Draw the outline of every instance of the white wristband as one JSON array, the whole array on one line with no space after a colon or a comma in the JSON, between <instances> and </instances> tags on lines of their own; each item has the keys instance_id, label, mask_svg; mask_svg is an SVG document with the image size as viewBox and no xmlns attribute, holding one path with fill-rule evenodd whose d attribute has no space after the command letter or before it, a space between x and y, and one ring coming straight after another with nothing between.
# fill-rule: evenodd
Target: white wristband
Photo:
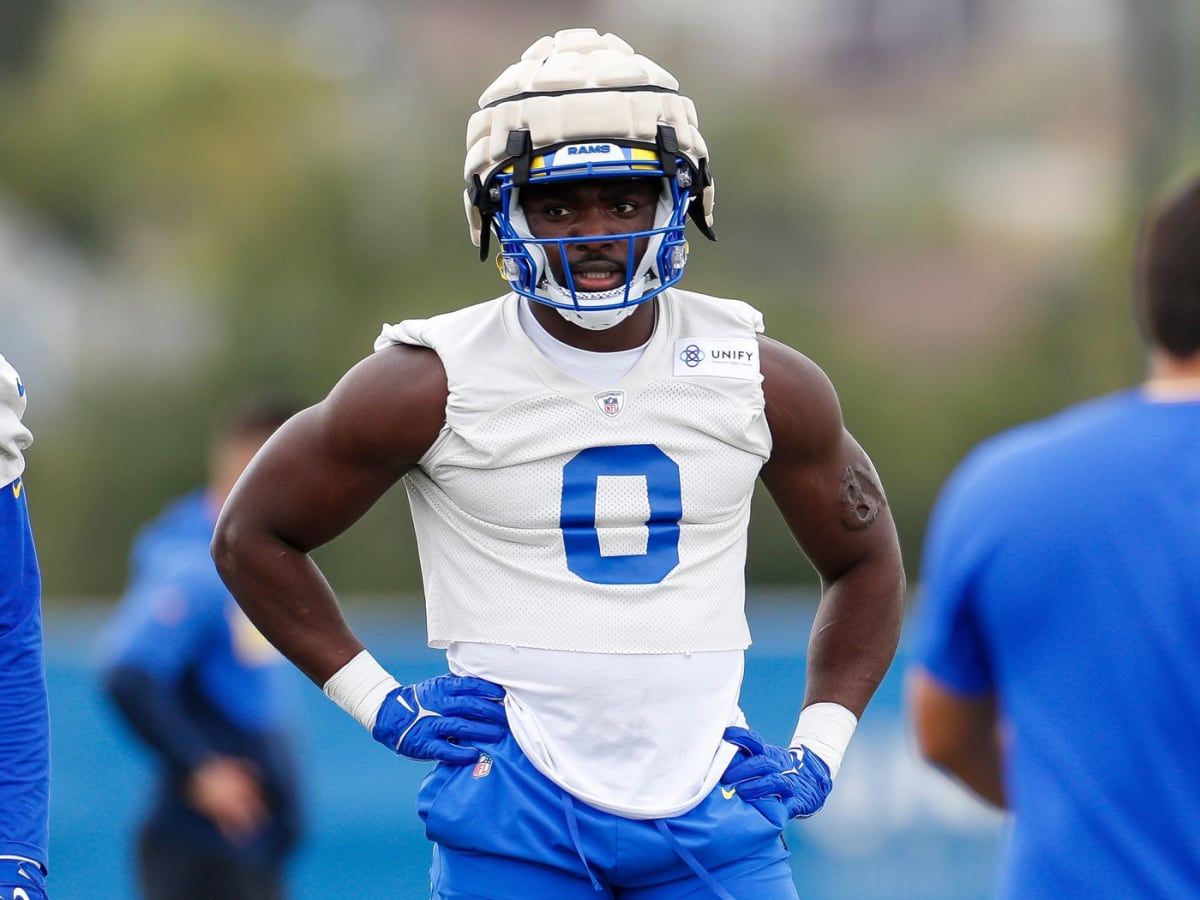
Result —
<instances>
[{"instance_id":1,"label":"white wristband","mask_svg":"<svg viewBox=\"0 0 1200 900\"><path fill-rule=\"evenodd\" d=\"M819 702L806 707L800 713L795 731L790 743L790 748L808 747L828 765L831 778L836 778L849 743L858 723L857 717L846 707L830 702Z\"/></svg>"},{"instance_id":2,"label":"white wristband","mask_svg":"<svg viewBox=\"0 0 1200 900\"><path fill-rule=\"evenodd\" d=\"M324 693L340 707L360 722L369 731L373 730L379 710L388 694L394 689L400 686L398 681L382 668L368 651L363 650L330 677L323 687Z\"/></svg>"}]
</instances>

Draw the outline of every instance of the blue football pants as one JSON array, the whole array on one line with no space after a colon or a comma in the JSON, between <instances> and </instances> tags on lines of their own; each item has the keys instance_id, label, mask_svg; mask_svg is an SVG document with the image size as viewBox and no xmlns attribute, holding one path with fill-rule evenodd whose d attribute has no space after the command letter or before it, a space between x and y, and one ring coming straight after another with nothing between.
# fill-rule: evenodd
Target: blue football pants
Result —
<instances>
[{"instance_id":1,"label":"blue football pants","mask_svg":"<svg viewBox=\"0 0 1200 900\"><path fill-rule=\"evenodd\" d=\"M23 481L19 478L0 488L0 725L3 729L0 751L0 857L24 857L44 863L46 858L49 793L49 729L43 646L40 575ZM0 880L0 899L23 893L30 898L45 897L40 881L42 873L29 866L8 866L16 880ZM17 868L30 873L30 879L17 874Z\"/></svg>"},{"instance_id":2,"label":"blue football pants","mask_svg":"<svg viewBox=\"0 0 1200 900\"><path fill-rule=\"evenodd\" d=\"M473 767L439 764L426 778L418 795L418 810L435 845L431 877L433 900L585 900L675 900L716 897L725 900L795 900L797 896L780 827L735 794L726 800L719 786L695 808L682 816L656 820L634 820L603 812L569 796L535 769L508 734L501 742L480 747L490 760Z\"/></svg>"}]
</instances>

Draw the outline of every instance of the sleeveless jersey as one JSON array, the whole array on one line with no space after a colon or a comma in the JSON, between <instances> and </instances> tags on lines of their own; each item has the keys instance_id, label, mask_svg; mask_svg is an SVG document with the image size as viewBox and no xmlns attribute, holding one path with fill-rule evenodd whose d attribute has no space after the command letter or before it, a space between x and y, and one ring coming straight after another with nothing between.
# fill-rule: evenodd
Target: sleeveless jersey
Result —
<instances>
[{"instance_id":1,"label":"sleeveless jersey","mask_svg":"<svg viewBox=\"0 0 1200 900\"><path fill-rule=\"evenodd\" d=\"M575 379L548 363L519 325L515 293L444 315L386 326L375 348L406 342L435 349L444 365L449 387L445 426L432 447L405 478L421 558L430 646L469 642L583 652L640 654L745 649L751 641L744 613L744 570L748 519L755 480L770 451L755 336L762 331L761 314L742 302L671 289L658 297L658 322L641 359L625 377L603 391Z\"/></svg>"}]
</instances>

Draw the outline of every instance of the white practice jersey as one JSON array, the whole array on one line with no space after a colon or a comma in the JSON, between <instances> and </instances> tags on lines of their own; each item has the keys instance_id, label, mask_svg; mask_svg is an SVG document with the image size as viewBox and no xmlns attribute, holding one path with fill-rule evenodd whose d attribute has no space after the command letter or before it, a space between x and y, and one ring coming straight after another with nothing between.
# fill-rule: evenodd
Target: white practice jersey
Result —
<instances>
[{"instance_id":1,"label":"white practice jersey","mask_svg":"<svg viewBox=\"0 0 1200 900\"><path fill-rule=\"evenodd\" d=\"M672 290L659 295L657 327L641 358L621 380L601 390L553 367L520 327L516 294L447 314L385 327L376 348L402 343L431 347L443 361L449 387L445 427L418 467L405 477L420 551L431 647L449 647L451 668L504 684L513 734L537 768L575 795L598 807L633 817L675 815L695 805L711 790L733 751L719 739L725 726L744 722L737 704L745 648L751 643L743 606L746 536L754 484L770 449L758 361L761 315L743 302Z\"/></svg>"},{"instance_id":2,"label":"white practice jersey","mask_svg":"<svg viewBox=\"0 0 1200 900\"><path fill-rule=\"evenodd\" d=\"M744 649L750 644L743 603L747 529L754 483L771 450L757 358L761 316L744 303L673 290L658 297L659 321L641 359L622 380L600 391L563 373L545 359L519 325L516 294L451 313L386 327L376 347L403 342L432 347L443 361L449 386L445 428L406 481L422 563L431 647L466 641L591 652L657 653Z\"/></svg>"},{"instance_id":3,"label":"white practice jersey","mask_svg":"<svg viewBox=\"0 0 1200 900\"><path fill-rule=\"evenodd\" d=\"M7 485L21 475L24 469L23 451L32 444L32 433L21 423L26 406L26 398L24 388L17 373L4 357L0 355L0 485Z\"/></svg>"}]
</instances>

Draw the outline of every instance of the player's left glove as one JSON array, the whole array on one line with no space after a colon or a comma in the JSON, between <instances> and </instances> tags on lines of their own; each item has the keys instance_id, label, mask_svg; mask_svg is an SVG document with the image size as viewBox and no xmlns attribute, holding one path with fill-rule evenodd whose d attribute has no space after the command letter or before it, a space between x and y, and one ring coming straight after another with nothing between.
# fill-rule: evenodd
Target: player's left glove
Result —
<instances>
[{"instance_id":1,"label":"player's left glove","mask_svg":"<svg viewBox=\"0 0 1200 900\"><path fill-rule=\"evenodd\" d=\"M503 705L504 691L499 685L471 676L442 675L416 684L397 687L388 694L378 712L372 732L373 737L400 755L419 760L435 760L462 765L474 764L480 752L471 745L475 742L497 742L507 733L507 720Z\"/></svg>"},{"instance_id":2,"label":"player's left glove","mask_svg":"<svg viewBox=\"0 0 1200 900\"><path fill-rule=\"evenodd\" d=\"M765 743L759 735L743 727L728 727L723 739L739 747L739 751L721 778L721 784L734 786L737 794L764 812L763 803L773 799L784 806L787 819L811 816L822 807L832 787L832 779L827 764L805 746L785 748Z\"/></svg>"},{"instance_id":3,"label":"player's left glove","mask_svg":"<svg viewBox=\"0 0 1200 900\"><path fill-rule=\"evenodd\" d=\"M0 900L46 900L45 883L45 876L37 864L25 859L10 856L0 858Z\"/></svg>"}]
</instances>

